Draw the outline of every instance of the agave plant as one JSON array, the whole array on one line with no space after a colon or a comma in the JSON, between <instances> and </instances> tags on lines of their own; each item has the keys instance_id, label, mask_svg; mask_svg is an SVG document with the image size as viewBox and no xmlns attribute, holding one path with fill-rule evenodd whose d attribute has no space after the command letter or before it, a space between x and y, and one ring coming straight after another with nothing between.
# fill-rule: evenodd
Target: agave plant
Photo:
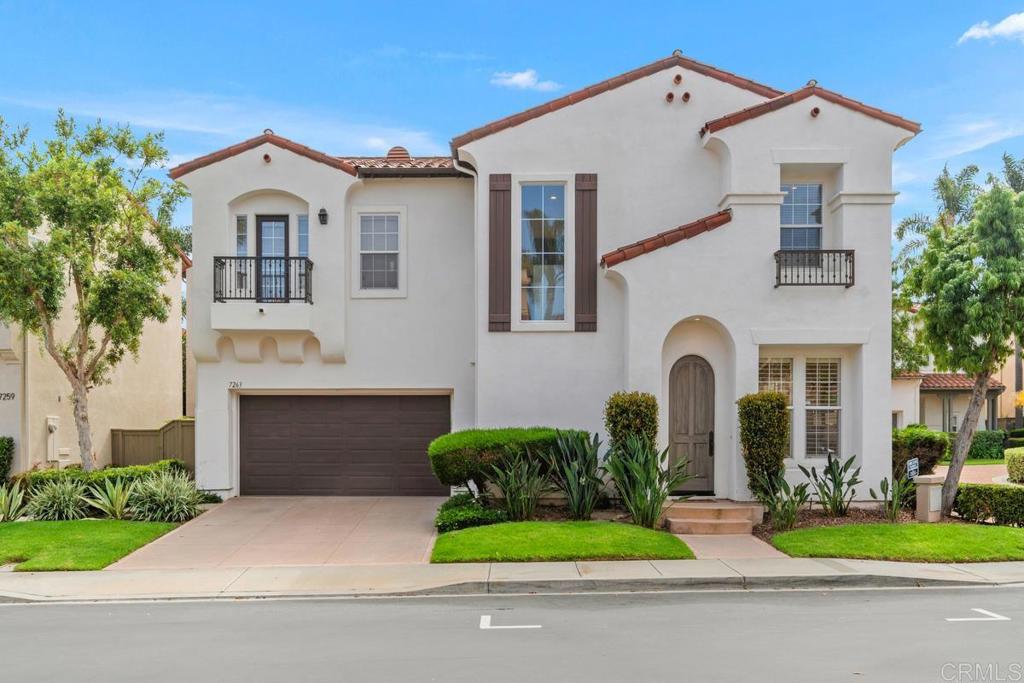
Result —
<instances>
[{"instance_id":1,"label":"agave plant","mask_svg":"<svg viewBox=\"0 0 1024 683\"><path fill-rule=\"evenodd\" d=\"M547 463L554 486L564 494L571 519L576 520L589 520L604 488L602 469L599 464L600 439L597 434L590 436L583 432L557 432L556 447L546 452Z\"/></svg>"},{"instance_id":2,"label":"agave plant","mask_svg":"<svg viewBox=\"0 0 1024 683\"><path fill-rule=\"evenodd\" d=\"M89 491L90 495L87 499L88 504L100 511L108 518L118 520L130 518L131 514L130 503L135 487L135 481L126 482L121 479L106 479L99 485L92 486Z\"/></svg>"},{"instance_id":3,"label":"agave plant","mask_svg":"<svg viewBox=\"0 0 1024 683\"><path fill-rule=\"evenodd\" d=\"M24 515L27 507L23 489L19 484L15 483L8 486L0 485L0 522L11 522L16 521Z\"/></svg>"},{"instance_id":4,"label":"agave plant","mask_svg":"<svg viewBox=\"0 0 1024 683\"><path fill-rule=\"evenodd\" d=\"M28 511L34 519L46 521L75 520L86 516L87 506L85 495L86 487L85 483L78 479L69 477L62 477L45 482L32 490L31 500L28 506Z\"/></svg>"},{"instance_id":5,"label":"agave plant","mask_svg":"<svg viewBox=\"0 0 1024 683\"><path fill-rule=\"evenodd\" d=\"M662 513L664 504L671 492L693 477L686 473L687 462L683 460L672 466L668 464L668 448L659 453L654 445L645 438L630 433L622 443L616 445L608 456L605 466L615 484L623 504L629 512L635 524L654 529Z\"/></svg>"},{"instance_id":6,"label":"agave plant","mask_svg":"<svg viewBox=\"0 0 1024 683\"><path fill-rule=\"evenodd\" d=\"M138 520L160 522L183 522L192 519L198 515L202 495L187 474L177 471L165 471L138 482L132 492L129 502L133 518Z\"/></svg>"}]
</instances>

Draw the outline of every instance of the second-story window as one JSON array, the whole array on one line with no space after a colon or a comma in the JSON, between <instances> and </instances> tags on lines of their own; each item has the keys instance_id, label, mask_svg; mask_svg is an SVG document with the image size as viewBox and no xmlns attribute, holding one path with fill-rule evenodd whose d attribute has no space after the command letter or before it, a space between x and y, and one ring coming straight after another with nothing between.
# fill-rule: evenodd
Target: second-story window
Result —
<instances>
[{"instance_id":1,"label":"second-story window","mask_svg":"<svg viewBox=\"0 0 1024 683\"><path fill-rule=\"evenodd\" d=\"M520 321L561 321L565 319L566 300L565 263L566 254L565 215L565 184L534 184L521 185L521 300Z\"/></svg>"},{"instance_id":2,"label":"second-story window","mask_svg":"<svg viewBox=\"0 0 1024 683\"><path fill-rule=\"evenodd\" d=\"M361 214L360 219L360 285L363 290L376 289L398 290L399 286L399 214Z\"/></svg>"},{"instance_id":3,"label":"second-story window","mask_svg":"<svg viewBox=\"0 0 1024 683\"><path fill-rule=\"evenodd\" d=\"M309 257L309 230L308 215L297 215L297 255L301 257Z\"/></svg>"},{"instance_id":4,"label":"second-story window","mask_svg":"<svg viewBox=\"0 0 1024 683\"><path fill-rule=\"evenodd\" d=\"M784 195L781 210L781 250L812 250L821 249L822 241L822 185L806 183L785 183L780 187Z\"/></svg>"},{"instance_id":5,"label":"second-story window","mask_svg":"<svg viewBox=\"0 0 1024 683\"><path fill-rule=\"evenodd\" d=\"M236 218L236 256L240 257L244 257L248 255L248 239L247 216L239 214Z\"/></svg>"}]
</instances>

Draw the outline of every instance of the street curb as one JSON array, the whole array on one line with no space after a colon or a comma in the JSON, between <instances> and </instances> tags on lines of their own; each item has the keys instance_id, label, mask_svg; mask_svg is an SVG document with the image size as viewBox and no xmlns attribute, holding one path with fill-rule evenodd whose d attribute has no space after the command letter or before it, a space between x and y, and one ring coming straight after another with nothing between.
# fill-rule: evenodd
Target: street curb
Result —
<instances>
[{"instance_id":1,"label":"street curb","mask_svg":"<svg viewBox=\"0 0 1024 683\"><path fill-rule=\"evenodd\" d=\"M239 592L224 591L219 593L166 595L154 594L131 596L48 596L26 594L0 593L0 604L92 603L213 600L228 601L270 599L313 599L427 597L544 594L633 593L724 591L742 592L752 590L822 590L868 588L984 587L1019 586L1019 582L966 581L872 574L837 574L813 576L744 577L670 577L655 579L568 579L562 580L472 581L406 591L320 592L299 591Z\"/></svg>"}]
</instances>

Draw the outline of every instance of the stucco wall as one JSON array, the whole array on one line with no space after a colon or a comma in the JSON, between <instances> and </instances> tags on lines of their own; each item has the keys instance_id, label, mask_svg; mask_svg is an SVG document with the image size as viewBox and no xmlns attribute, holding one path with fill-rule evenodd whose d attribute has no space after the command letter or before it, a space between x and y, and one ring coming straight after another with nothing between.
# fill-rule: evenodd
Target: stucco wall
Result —
<instances>
[{"instance_id":1,"label":"stucco wall","mask_svg":"<svg viewBox=\"0 0 1024 683\"><path fill-rule=\"evenodd\" d=\"M901 414L899 427L904 427L921 421L919 416L920 408L920 379L915 378L911 379L892 379L892 412ZM941 425L941 413L939 419Z\"/></svg>"}]
</instances>

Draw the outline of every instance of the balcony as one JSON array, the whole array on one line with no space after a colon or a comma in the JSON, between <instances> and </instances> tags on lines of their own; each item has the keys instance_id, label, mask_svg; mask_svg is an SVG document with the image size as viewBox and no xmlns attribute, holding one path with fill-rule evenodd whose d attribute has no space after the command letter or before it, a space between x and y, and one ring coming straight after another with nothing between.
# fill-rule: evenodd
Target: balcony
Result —
<instances>
[{"instance_id":1,"label":"balcony","mask_svg":"<svg viewBox=\"0 0 1024 683\"><path fill-rule=\"evenodd\" d=\"M214 257L214 302L251 301L262 303L280 303L297 302L312 303L312 261L306 257Z\"/></svg>"},{"instance_id":2,"label":"balcony","mask_svg":"<svg viewBox=\"0 0 1024 683\"><path fill-rule=\"evenodd\" d=\"M854 286L854 250L781 250L775 252L776 272L776 280L775 287L786 286L842 286L848 288Z\"/></svg>"}]
</instances>

